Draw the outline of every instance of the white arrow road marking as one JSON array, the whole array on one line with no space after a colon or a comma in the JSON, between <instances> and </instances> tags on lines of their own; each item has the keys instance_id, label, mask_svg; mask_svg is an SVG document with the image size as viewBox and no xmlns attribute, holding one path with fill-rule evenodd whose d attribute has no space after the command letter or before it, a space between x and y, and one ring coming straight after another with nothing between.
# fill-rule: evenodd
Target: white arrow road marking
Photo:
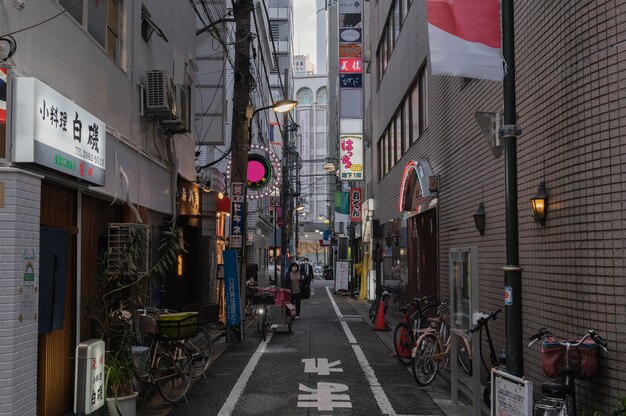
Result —
<instances>
[{"instance_id":1,"label":"white arrow road marking","mask_svg":"<svg viewBox=\"0 0 626 416\"><path fill-rule=\"evenodd\" d=\"M333 368L340 365L341 361L339 360L329 363L327 358L311 358L309 359L302 359L302 361L305 365L304 373L315 373L319 375L330 375L330 372L343 372L343 368Z\"/></svg>"}]
</instances>

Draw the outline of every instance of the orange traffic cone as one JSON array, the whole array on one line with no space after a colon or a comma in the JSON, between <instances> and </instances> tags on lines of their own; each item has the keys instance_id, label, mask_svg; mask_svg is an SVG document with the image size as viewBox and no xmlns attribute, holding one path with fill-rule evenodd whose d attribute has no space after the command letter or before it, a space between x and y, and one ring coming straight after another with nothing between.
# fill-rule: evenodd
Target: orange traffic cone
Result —
<instances>
[{"instance_id":1,"label":"orange traffic cone","mask_svg":"<svg viewBox=\"0 0 626 416\"><path fill-rule=\"evenodd\" d=\"M384 301L380 300L379 305L378 312L376 316L376 320L374 330L377 331L383 331L387 330L385 323L385 308Z\"/></svg>"}]
</instances>

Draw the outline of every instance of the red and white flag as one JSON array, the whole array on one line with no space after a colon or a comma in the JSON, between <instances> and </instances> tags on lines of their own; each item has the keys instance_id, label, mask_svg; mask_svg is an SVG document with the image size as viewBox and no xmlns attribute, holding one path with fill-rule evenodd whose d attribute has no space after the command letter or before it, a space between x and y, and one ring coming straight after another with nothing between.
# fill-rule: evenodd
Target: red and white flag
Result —
<instances>
[{"instance_id":1,"label":"red and white flag","mask_svg":"<svg viewBox=\"0 0 626 416\"><path fill-rule=\"evenodd\" d=\"M427 0L432 75L447 75L500 81L504 78L503 61L501 51L500 6L500 0Z\"/></svg>"}]
</instances>

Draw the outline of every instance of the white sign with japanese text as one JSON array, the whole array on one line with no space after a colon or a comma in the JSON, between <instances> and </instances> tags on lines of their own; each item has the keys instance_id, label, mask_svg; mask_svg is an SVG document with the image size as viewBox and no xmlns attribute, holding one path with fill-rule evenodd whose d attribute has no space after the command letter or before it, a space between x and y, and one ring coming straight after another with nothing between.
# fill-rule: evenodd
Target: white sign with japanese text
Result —
<instances>
[{"instance_id":1,"label":"white sign with japanese text","mask_svg":"<svg viewBox=\"0 0 626 416\"><path fill-rule=\"evenodd\" d=\"M106 126L103 122L64 96L36 78L20 77L14 80L13 103L13 141L15 162L35 163L97 185L105 185Z\"/></svg>"},{"instance_id":2,"label":"white sign with japanese text","mask_svg":"<svg viewBox=\"0 0 626 416\"><path fill-rule=\"evenodd\" d=\"M244 190L244 186L243 182L233 182L231 185L231 225L230 244L230 248L242 248L243 243L244 217L244 207L245 201Z\"/></svg>"},{"instance_id":3,"label":"white sign with japanese text","mask_svg":"<svg viewBox=\"0 0 626 416\"><path fill-rule=\"evenodd\" d=\"M105 342L100 339L93 339L80 343L76 348L74 413L81 414L89 414L102 407L105 401L105 394L104 390L105 380Z\"/></svg>"},{"instance_id":4,"label":"white sign with japanese text","mask_svg":"<svg viewBox=\"0 0 626 416\"><path fill-rule=\"evenodd\" d=\"M363 166L363 135L350 134L352 135L340 135L340 179L358 181L364 179Z\"/></svg>"}]
</instances>

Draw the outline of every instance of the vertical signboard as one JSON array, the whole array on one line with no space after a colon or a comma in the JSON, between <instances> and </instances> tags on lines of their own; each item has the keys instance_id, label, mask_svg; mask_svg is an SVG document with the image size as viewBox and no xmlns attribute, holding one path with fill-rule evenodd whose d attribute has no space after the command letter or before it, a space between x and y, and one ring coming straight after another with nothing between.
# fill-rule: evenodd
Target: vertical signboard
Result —
<instances>
[{"instance_id":1,"label":"vertical signboard","mask_svg":"<svg viewBox=\"0 0 626 416\"><path fill-rule=\"evenodd\" d=\"M100 339L93 339L80 343L76 348L75 373L74 400L74 414L90 414L102 407L105 401L105 395L104 388L105 382L104 378L105 370L105 342Z\"/></svg>"},{"instance_id":2,"label":"vertical signboard","mask_svg":"<svg viewBox=\"0 0 626 416\"><path fill-rule=\"evenodd\" d=\"M349 261L336 261L335 287L335 292L344 291L348 291L349 273Z\"/></svg>"},{"instance_id":3,"label":"vertical signboard","mask_svg":"<svg viewBox=\"0 0 626 416\"><path fill-rule=\"evenodd\" d=\"M224 287L226 310L227 326L239 326L241 321L240 314L239 276L238 272L237 255L237 250L226 250L223 252L224 264Z\"/></svg>"},{"instance_id":4,"label":"vertical signboard","mask_svg":"<svg viewBox=\"0 0 626 416\"><path fill-rule=\"evenodd\" d=\"M231 223L230 244L230 248L242 248L243 244L244 216L244 206L245 202L244 195L244 186L243 182L233 182L231 188Z\"/></svg>"},{"instance_id":5,"label":"vertical signboard","mask_svg":"<svg viewBox=\"0 0 626 416\"><path fill-rule=\"evenodd\" d=\"M362 221L362 213L361 209L362 199L362 188L350 188L350 217L352 222L358 223Z\"/></svg>"},{"instance_id":6,"label":"vertical signboard","mask_svg":"<svg viewBox=\"0 0 626 416\"><path fill-rule=\"evenodd\" d=\"M363 38L362 27L363 23L362 6L362 0L338 0L338 12L339 68L339 114L340 118L339 125L341 134L356 133L362 133L363 103L363 72L362 49ZM352 134L341 137L340 164L340 180L357 181L363 180L363 159L362 136ZM358 130L354 128L354 121L361 123Z\"/></svg>"},{"instance_id":7,"label":"vertical signboard","mask_svg":"<svg viewBox=\"0 0 626 416\"><path fill-rule=\"evenodd\" d=\"M340 180L348 180L359 181L364 179L363 174L363 139L362 135L351 135L340 135Z\"/></svg>"}]
</instances>

